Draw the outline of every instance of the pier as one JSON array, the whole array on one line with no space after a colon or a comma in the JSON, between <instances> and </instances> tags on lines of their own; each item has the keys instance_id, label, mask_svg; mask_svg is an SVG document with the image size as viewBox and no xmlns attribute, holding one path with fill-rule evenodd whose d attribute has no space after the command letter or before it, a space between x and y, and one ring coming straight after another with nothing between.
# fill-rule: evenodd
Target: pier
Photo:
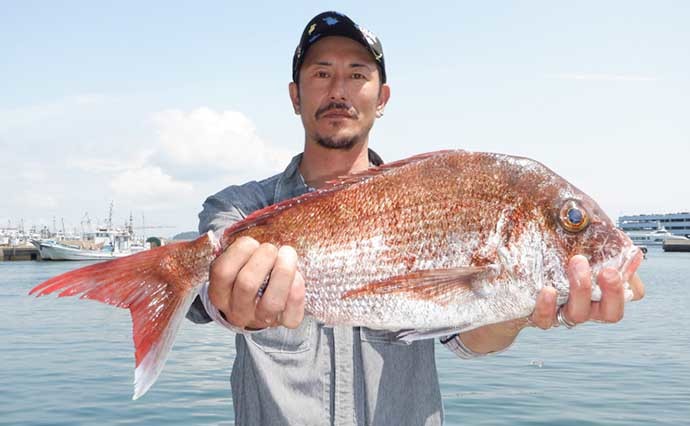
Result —
<instances>
[{"instance_id":1,"label":"pier","mask_svg":"<svg viewBox=\"0 0 690 426\"><path fill-rule=\"evenodd\" d=\"M39 252L35 247L21 246L20 247L14 246L0 246L0 262L5 261L21 261L40 260L40 256Z\"/></svg>"}]
</instances>

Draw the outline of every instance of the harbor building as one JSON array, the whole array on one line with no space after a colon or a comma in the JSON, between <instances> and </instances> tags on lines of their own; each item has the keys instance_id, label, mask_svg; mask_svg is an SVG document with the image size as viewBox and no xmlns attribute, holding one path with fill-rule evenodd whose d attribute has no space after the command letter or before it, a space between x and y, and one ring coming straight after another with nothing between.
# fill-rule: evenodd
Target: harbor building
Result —
<instances>
[{"instance_id":1,"label":"harbor building","mask_svg":"<svg viewBox=\"0 0 690 426\"><path fill-rule=\"evenodd\" d=\"M618 226L627 233L650 232L657 230L664 229L671 234L679 236L686 236L690 235L690 212L679 212L681 213L658 214L645 214L625 216L618 217Z\"/></svg>"}]
</instances>

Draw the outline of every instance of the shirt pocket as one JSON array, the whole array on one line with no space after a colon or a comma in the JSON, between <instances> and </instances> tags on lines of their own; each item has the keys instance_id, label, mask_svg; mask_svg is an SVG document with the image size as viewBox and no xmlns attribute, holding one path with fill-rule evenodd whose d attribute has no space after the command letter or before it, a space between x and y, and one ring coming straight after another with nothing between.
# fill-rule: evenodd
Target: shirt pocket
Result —
<instances>
[{"instance_id":1,"label":"shirt pocket","mask_svg":"<svg viewBox=\"0 0 690 426\"><path fill-rule=\"evenodd\" d=\"M409 346L409 343L396 338L398 331L378 330L361 327L360 332L360 339L363 341L373 343L394 345Z\"/></svg>"},{"instance_id":2,"label":"shirt pocket","mask_svg":"<svg viewBox=\"0 0 690 426\"><path fill-rule=\"evenodd\" d=\"M272 328L259 332L248 334L247 337L250 342L261 349L264 353L297 353L304 352L310 349L313 332L315 325L313 319L309 318L305 318L297 329L291 329L284 327L278 327Z\"/></svg>"}]
</instances>

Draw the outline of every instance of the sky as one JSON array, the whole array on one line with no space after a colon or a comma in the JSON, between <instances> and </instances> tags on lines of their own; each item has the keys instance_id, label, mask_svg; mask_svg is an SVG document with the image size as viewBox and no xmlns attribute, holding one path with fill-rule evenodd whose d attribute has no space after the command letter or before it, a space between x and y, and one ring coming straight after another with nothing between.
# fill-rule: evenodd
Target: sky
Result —
<instances>
[{"instance_id":1,"label":"sky","mask_svg":"<svg viewBox=\"0 0 690 426\"><path fill-rule=\"evenodd\" d=\"M464 149L527 156L543 163L597 200L609 215L690 211L690 1L555 1L418 2L340 2L124 1L112 2L72 1L1 1L0 28L0 227L61 224L76 230L87 215L93 223L103 223L113 202L115 224L122 224L132 214L136 226L155 226L144 233L165 236L196 229L203 199L229 185L258 180L280 172L303 147L304 135L299 118L293 113L288 96L292 55L305 24L319 12L336 9L377 34L382 41L392 95L384 116L375 125L369 143L387 162L438 149Z\"/></svg>"}]
</instances>

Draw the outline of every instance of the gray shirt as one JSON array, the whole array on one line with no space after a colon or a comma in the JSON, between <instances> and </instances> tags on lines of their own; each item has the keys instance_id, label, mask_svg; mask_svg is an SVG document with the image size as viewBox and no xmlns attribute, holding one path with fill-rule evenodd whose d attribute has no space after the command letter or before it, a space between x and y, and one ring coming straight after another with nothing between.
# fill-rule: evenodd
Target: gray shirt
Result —
<instances>
[{"instance_id":1,"label":"gray shirt","mask_svg":"<svg viewBox=\"0 0 690 426\"><path fill-rule=\"evenodd\" d=\"M409 344L396 340L395 333L359 327L327 327L307 315L299 327L293 330L282 327L270 328L253 334L236 334L236 355L231 376L232 395L237 425L437 425L442 423L443 413L432 338ZM242 219L254 211L310 191L298 169L302 155L295 156L284 172L259 182L254 181L238 186L231 186L208 198L200 215L199 232L220 230ZM188 319L199 323L211 321L201 302L197 299L188 313ZM458 339L450 339L450 350L465 358L472 356ZM380 157L369 150L370 163L377 165L381 163Z\"/></svg>"}]
</instances>

